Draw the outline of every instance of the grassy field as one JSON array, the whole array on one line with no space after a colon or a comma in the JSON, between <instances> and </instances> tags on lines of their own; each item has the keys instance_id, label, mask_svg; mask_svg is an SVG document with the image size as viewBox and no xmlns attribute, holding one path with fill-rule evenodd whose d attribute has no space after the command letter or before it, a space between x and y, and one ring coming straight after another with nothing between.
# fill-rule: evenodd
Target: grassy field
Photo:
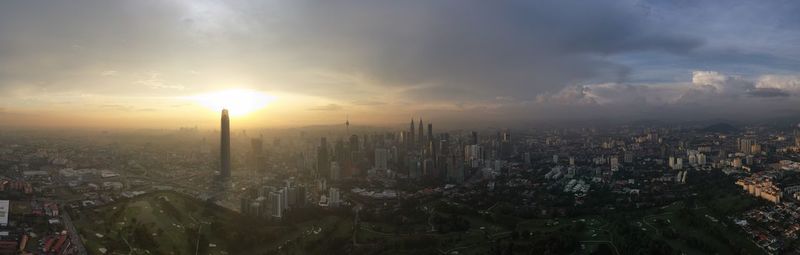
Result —
<instances>
[{"instance_id":1,"label":"grassy field","mask_svg":"<svg viewBox=\"0 0 800 255\"><path fill-rule=\"evenodd\" d=\"M687 254L706 254L710 253L727 254L738 254L743 252L747 254L762 254L764 253L741 233L737 226L725 221L724 216L716 214L707 207L701 206L690 208L681 205L669 207L665 212L646 216L636 222L643 222L647 233L653 238L663 240L675 248ZM725 198L714 203L731 203L723 208L736 208L740 201L733 198Z\"/></svg>"},{"instance_id":2,"label":"grassy field","mask_svg":"<svg viewBox=\"0 0 800 255\"><path fill-rule=\"evenodd\" d=\"M691 254L764 254L761 250L750 242L740 231L722 216L749 207L751 202L743 201L741 195L731 194L705 204L688 205L684 202L677 202L667 206L634 212L621 212L604 215L591 215L576 217L520 220L513 230L493 223L491 218L467 216L473 227L463 234L461 241L448 245L440 245L441 249L464 246L469 248L460 250L462 254L477 254L488 251L492 241L497 242L514 243L514 254L525 254L539 245L564 240L578 243L576 248L567 253L576 254L591 254L602 248L605 254L624 254L640 252L650 245L644 244L636 244L641 242L658 243L665 247L655 250ZM486 235L474 235L481 226ZM447 237L439 235L440 240ZM722 213L718 208L726 209Z\"/></svg>"},{"instance_id":3,"label":"grassy field","mask_svg":"<svg viewBox=\"0 0 800 255\"><path fill-rule=\"evenodd\" d=\"M220 239L216 237L206 225L204 231L202 220L209 218L218 218L224 220L227 212L223 209L213 210L214 214L210 216L200 215L203 203L178 194L170 193L153 193L136 198L132 200L113 203L87 212L80 212L80 218L75 221L89 251L99 253L100 248L108 249L110 253L124 253L185 254L194 253L198 245L191 245L193 240L198 243L197 233L210 237L207 245L220 243ZM208 252L214 255L214 249Z\"/></svg>"},{"instance_id":4,"label":"grassy field","mask_svg":"<svg viewBox=\"0 0 800 255\"><path fill-rule=\"evenodd\" d=\"M443 206L441 202L431 202L426 208L437 208L419 215L407 225L403 226L380 220L362 220L356 228L352 215L346 209L336 212L312 208L305 212L293 212L292 215L304 215L288 220L292 223L282 224L244 217L235 212L176 193L161 192L144 195L127 201L120 201L97 208L72 214L89 251L99 255L99 248L109 249L109 254L240 254L429 254L457 252L461 254L513 253L522 254L545 249L558 254L622 254L672 250L683 254L762 254L759 250L721 216L729 213L718 208L735 211L752 205L736 195L726 196L704 203L679 202L659 208L573 217L542 219L522 219L494 212L482 215L460 205ZM435 219L446 222L454 218L469 223L468 227L453 231L442 231ZM437 226L435 231L431 231L431 225Z\"/></svg>"},{"instance_id":5,"label":"grassy field","mask_svg":"<svg viewBox=\"0 0 800 255\"><path fill-rule=\"evenodd\" d=\"M179 194L170 192L158 192L148 194L126 201L120 201L90 210L85 210L75 214L74 220L88 250L93 253L100 254L100 248L107 249L109 254L231 254L231 251L256 250L271 250L281 234L291 234L295 229L280 225L248 219L233 211Z\"/></svg>"}]
</instances>

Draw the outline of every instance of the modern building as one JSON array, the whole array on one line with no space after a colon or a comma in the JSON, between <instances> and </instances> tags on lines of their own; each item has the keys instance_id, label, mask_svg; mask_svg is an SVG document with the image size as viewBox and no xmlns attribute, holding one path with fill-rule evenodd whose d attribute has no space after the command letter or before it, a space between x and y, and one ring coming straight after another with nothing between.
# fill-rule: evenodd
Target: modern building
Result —
<instances>
[{"instance_id":1,"label":"modern building","mask_svg":"<svg viewBox=\"0 0 800 255\"><path fill-rule=\"evenodd\" d=\"M376 149L375 150L375 164L374 166L376 170L387 170L388 168L388 163L389 153L387 149L383 148L378 148Z\"/></svg>"},{"instance_id":2,"label":"modern building","mask_svg":"<svg viewBox=\"0 0 800 255\"><path fill-rule=\"evenodd\" d=\"M407 139L407 143L409 147L413 147L414 145L414 140L416 139L415 134L415 130L414 121L412 117L410 124L409 134L410 132L410 134Z\"/></svg>"},{"instance_id":3,"label":"modern building","mask_svg":"<svg viewBox=\"0 0 800 255\"><path fill-rule=\"evenodd\" d=\"M739 147L739 151L745 154L752 154L753 145L756 143L754 139L748 138L740 138L738 142Z\"/></svg>"},{"instance_id":4,"label":"modern building","mask_svg":"<svg viewBox=\"0 0 800 255\"><path fill-rule=\"evenodd\" d=\"M330 167L331 165L327 140L324 136L320 140L320 144L317 150L317 170L320 176L321 177L327 179L330 177Z\"/></svg>"},{"instance_id":5,"label":"modern building","mask_svg":"<svg viewBox=\"0 0 800 255\"><path fill-rule=\"evenodd\" d=\"M0 200L0 226L6 226L8 225L8 221L10 210L10 201L8 200Z\"/></svg>"},{"instance_id":6,"label":"modern building","mask_svg":"<svg viewBox=\"0 0 800 255\"><path fill-rule=\"evenodd\" d=\"M271 216L277 219L283 218L284 214L285 206L286 202L285 200L286 198L285 189L279 189L281 190L270 192L269 198L271 206Z\"/></svg>"},{"instance_id":7,"label":"modern building","mask_svg":"<svg viewBox=\"0 0 800 255\"><path fill-rule=\"evenodd\" d=\"M328 200L328 206L331 207L337 207L341 204L340 191L336 188L331 188L329 189Z\"/></svg>"},{"instance_id":8,"label":"modern building","mask_svg":"<svg viewBox=\"0 0 800 255\"><path fill-rule=\"evenodd\" d=\"M337 181L341 179L342 170L338 162L331 162L330 171L330 180L333 181Z\"/></svg>"},{"instance_id":9,"label":"modern building","mask_svg":"<svg viewBox=\"0 0 800 255\"><path fill-rule=\"evenodd\" d=\"M253 169L258 173L262 173L265 171L264 166L265 161L263 150L263 139L259 138L251 139L251 161Z\"/></svg>"},{"instance_id":10,"label":"modern building","mask_svg":"<svg viewBox=\"0 0 800 255\"><path fill-rule=\"evenodd\" d=\"M742 187L746 191L750 194L756 197L759 197L774 203L779 203L782 198L782 192L780 188L770 179L762 176L752 176L747 178L737 180L736 184Z\"/></svg>"},{"instance_id":11,"label":"modern building","mask_svg":"<svg viewBox=\"0 0 800 255\"><path fill-rule=\"evenodd\" d=\"M473 131L471 133L470 145L477 145L479 140L477 132Z\"/></svg>"},{"instance_id":12,"label":"modern building","mask_svg":"<svg viewBox=\"0 0 800 255\"><path fill-rule=\"evenodd\" d=\"M615 172L619 170L619 161L618 156L612 156L610 160L610 163L611 171Z\"/></svg>"},{"instance_id":13,"label":"modern building","mask_svg":"<svg viewBox=\"0 0 800 255\"><path fill-rule=\"evenodd\" d=\"M800 147L800 124L798 124L798 126L794 129L794 133L795 145L796 147Z\"/></svg>"},{"instance_id":14,"label":"modern building","mask_svg":"<svg viewBox=\"0 0 800 255\"><path fill-rule=\"evenodd\" d=\"M428 123L427 128L427 137L428 141L432 141L434 140L433 133L433 128L432 123Z\"/></svg>"},{"instance_id":15,"label":"modern building","mask_svg":"<svg viewBox=\"0 0 800 255\"><path fill-rule=\"evenodd\" d=\"M425 144L424 141L424 137L423 122L421 118L419 119L418 128L418 132L417 145L421 146L422 148Z\"/></svg>"},{"instance_id":16,"label":"modern building","mask_svg":"<svg viewBox=\"0 0 800 255\"><path fill-rule=\"evenodd\" d=\"M221 129L220 152L220 175L222 178L226 178L230 177L231 173L231 163L230 140L230 123L228 111L227 109L223 109L221 115Z\"/></svg>"}]
</instances>

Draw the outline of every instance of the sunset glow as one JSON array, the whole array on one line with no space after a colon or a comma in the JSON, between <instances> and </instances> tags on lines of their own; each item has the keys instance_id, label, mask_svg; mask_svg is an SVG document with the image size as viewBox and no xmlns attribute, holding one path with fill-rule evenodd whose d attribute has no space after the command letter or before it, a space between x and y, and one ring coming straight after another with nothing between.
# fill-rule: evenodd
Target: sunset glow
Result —
<instances>
[{"instance_id":1,"label":"sunset glow","mask_svg":"<svg viewBox=\"0 0 800 255\"><path fill-rule=\"evenodd\" d=\"M234 89L214 92L192 96L191 99L212 110L218 112L224 108L228 109L232 116L243 116L267 106L270 102L274 100L274 97L257 91L241 89Z\"/></svg>"},{"instance_id":2,"label":"sunset glow","mask_svg":"<svg viewBox=\"0 0 800 255\"><path fill-rule=\"evenodd\" d=\"M480 1L302 0L55 1L1 0L0 11L0 254L361 254L800 254L800 76L800 1L577 0Z\"/></svg>"}]
</instances>

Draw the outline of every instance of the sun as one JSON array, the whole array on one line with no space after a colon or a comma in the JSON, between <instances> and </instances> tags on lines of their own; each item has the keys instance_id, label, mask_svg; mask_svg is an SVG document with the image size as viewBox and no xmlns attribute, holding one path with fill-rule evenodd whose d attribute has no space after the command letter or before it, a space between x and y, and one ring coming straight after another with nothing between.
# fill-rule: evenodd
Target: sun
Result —
<instances>
[{"instance_id":1,"label":"sun","mask_svg":"<svg viewBox=\"0 0 800 255\"><path fill-rule=\"evenodd\" d=\"M245 115L262 108L274 100L274 97L257 91L242 89L231 89L233 90L228 90L213 92L190 97L202 105L215 111L220 111L223 109L228 109L230 115L235 116L240 116Z\"/></svg>"}]
</instances>

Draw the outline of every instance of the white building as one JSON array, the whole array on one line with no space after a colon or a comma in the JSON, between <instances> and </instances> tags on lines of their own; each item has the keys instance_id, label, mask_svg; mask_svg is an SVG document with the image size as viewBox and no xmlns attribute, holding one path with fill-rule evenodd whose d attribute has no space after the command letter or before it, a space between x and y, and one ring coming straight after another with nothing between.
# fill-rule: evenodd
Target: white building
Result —
<instances>
[{"instance_id":1,"label":"white building","mask_svg":"<svg viewBox=\"0 0 800 255\"><path fill-rule=\"evenodd\" d=\"M671 169L675 169L675 157L670 156L668 159L668 165L670 168Z\"/></svg>"},{"instance_id":2,"label":"white building","mask_svg":"<svg viewBox=\"0 0 800 255\"><path fill-rule=\"evenodd\" d=\"M480 167L483 162L482 161L483 150L481 146L477 145L466 145L465 148L464 153L465 157L465 161L468 162L471 167Z\"/></svg>"},{"instance_id":3,"label":"white building","mask_svg":"<svg viewBox=\"0 0 800 255\"><path fill-rule=\"evenodd\" d=\"M0 226L6 226L8 225L8 221L10 210L10 201L8 200L0 200Z\"/></svg>"},{"instance_id":4,"label":"white building","mask_svg":"<svg viewBox=\"0 0 800 255\"><path fill-rule=\"evenodd\" d=\"M271 210L272 208L271 215L274 217L280 219L284 216L285 204L285 189L280 189L282 190L270 192L270 196Z\"/></svg>"},{"instance_id":5,"label":"white building","mask_svg":"<svg viewBox=\"0 0 800 255\"><path fill-rule=\"evenodd\" d=\"M331 170L330 168L331 174L330 172L331 180L336 181L340 180L341 178L341 168L338 163L339 162L331 162Z\"/></svg>"},{"instance_id":6,"label":"white building","mask_svg":"<svg viewBox=\"0 0 800 255\"><path fill-rule=\"evenodd\" d=\"M617 156L612 156L610 160L611 171L615 171L614 172L619 170L619 160Z\"/></svg>"},{"instance_id":7,"label":"white building","mask_svg":"<svg viewBox=\"0 0 800 255\"><path fill-rule=\"evenodd\" d=\"M328 206L332 207L336 207L340 205L341 202L340 193L338 189L339 188L331 188L329 189L328 202Z\"/></svg>"}]
</instances>

